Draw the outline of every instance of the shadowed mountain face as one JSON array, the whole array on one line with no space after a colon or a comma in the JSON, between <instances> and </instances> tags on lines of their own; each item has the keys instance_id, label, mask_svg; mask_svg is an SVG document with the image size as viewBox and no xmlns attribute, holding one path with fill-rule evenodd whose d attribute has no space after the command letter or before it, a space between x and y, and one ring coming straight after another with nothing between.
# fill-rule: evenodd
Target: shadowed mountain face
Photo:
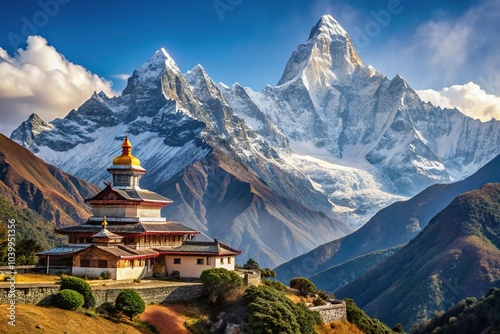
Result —
<instances>
[{"instance_id":1,"label":"shadowed mountain face","mask_svg":"<svg viewBox=\"0 0 500 334\"><path fill-rule=\"evenodd\" d=\"M369 314L387 323L401 322L406 327L432 316L436 310L444 310L466 297L479 297L487 293L491 286L500 286L500 183L486 185L477 190L460 195L442 211L434 217L425 229L407 245L386 261L365 275L338 291L336 296L353 298L359 307Z\"/></svg>"},{"instance_id":2,"label":"shadowed mountain face","mask_svg":"<svg viewBox=\"0 0 500 334\"><path fill-rule=\"evenodd\" d=\"M20 145L0 134L0 193L12 203L20 208L28 208L36 212L47 220L53 223L58 227L79 223L90 216L90 211L83 199L94 196L98 191L98 187L61 171L54 166L48 164Z\"/></svg>"},{"instance_id":3,"label":"shadowed mountain face","mask_svg":"<svg viewBox=\"0 0 500 334\"><path fill-rule=\"evenodd\" d=\"M173 197L166 189L180 195L171 209L174 218L186 218L183 223L221 237L226 230L238 233L242 238L227 234L235 247L248 250L239 261L244 261L249 257L261 259L261 265L272 267L330 240L339 238L365 222L382 207L415 193L436 182L449 182L452 175L459 178L468 175L500 152L500 122L494 121L483 123L466 117L457 110L443 110L424 103L400 76L390 79L360 60L346 31L329 15L322 17L312 30L308 40L293 53L277 86L269 86L258 92L239 86L216 85L199 64L184 75L164 49L159 50L133 73L121 95L113 98L97 93L76 110L72 110L65 118L46 122L34 114L12 133L12 139L35 152L42 158L71 174L97 184L109 177L106 169L127 131L134 145L134 153L148 170L140 186ZM221 187L230 197L219 203L212 198L212 183L221 179L230 184L230 188ZM232 205L228 209L222 203Z\"/></svg>"},{"instance_id":4,"label":"shadowed mountain face","mask_svg":"<svg viewBox=\"0 0 500 334\"><path fill-rule=\"evenodd\" d=\"M413 238L427 225L431 218L448 205L459 194L478 188L487 183L494 182L500 182L500 156L498 156L474 174L462 181L445 185L439 184L431 186L411 199L395 203L381 210L360 229L345 237L327 243L276 268L277 275L281 281L286 282L292 277L301 276L311 276L338 264L375 251L405 244Z\"/></svg>"}]
</instances>

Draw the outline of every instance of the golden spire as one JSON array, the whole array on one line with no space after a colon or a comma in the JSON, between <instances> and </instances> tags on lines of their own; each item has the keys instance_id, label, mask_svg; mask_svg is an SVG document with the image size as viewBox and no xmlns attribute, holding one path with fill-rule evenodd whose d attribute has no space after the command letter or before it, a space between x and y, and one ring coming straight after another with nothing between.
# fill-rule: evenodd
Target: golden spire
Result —
<instances>
[{"instance_id":1,"label":"golden spire","mask_svg":"<svg viewBox=\"0 0 500 334\"><path fill-rule=\"evenodd\" d=\"M103 219L102 226L104 230L106 228L108 224L106 220L106 216L104 216Z\"/></svg>"},{"instance_id":2,"label":"golden spire","mask_svg":"<svg viewBox=\"0 0 500 334\"><path fill-rule=\"evenodd\" d=\"M113 165L133 165L140 166L140 160L136 157L132 155L132 147L131 143L128 138L128 133L127 133L124 140L122 144L122 155L118 156L113 159Z\"/></svg>"}]
</instances>

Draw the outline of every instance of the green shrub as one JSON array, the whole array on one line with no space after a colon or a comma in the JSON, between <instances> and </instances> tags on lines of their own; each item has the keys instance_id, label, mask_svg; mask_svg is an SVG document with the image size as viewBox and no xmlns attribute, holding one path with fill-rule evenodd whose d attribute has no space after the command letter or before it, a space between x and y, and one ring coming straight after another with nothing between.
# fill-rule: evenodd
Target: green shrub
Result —
<instances>
[{"instance_id":1,"label":"green shrub","mask_svg":"<svg viewBox=\"0 0 500 334\"><path fill-rule=\"evenodd\" d=\"M245 302L246 306L245 320L246 324L242 327L242 333L251 333L255 334L274 333L309 334L315 334L314 326L322 323L319 313L308 310L304 303L295 304L282 292L278 291L266 286L255 286L247 289L243 298Z\"/></svg>"},{"instance_id":2,"label":"green shrub","mask_svg":"<svg viewBox=\"0 0 500 334\"><path fill-rule=\"evenodd\" d=\"M84 298L81 294L76 291L68 289L63 289L58 292L55 297L55 305L61 309L74 310L80 307L84 304Z\"/></svg>"},{"instance_id":3,"label":"green shrub","mask_svg":"<svg viewBox=\"0 0 500 334\"><path fill-rule=\"evenodd\" d=\"M259 268L259 263L253 259L251 257L243 266L244 269L251 270L258 270Z\"/></svg>"},{"instance_id":4,"label":"green shrub","mask_svg":"<svg viewBox=\"0 0 500 334\"><path fill-rule=\"evenodd\" d=\"M210 269L207 269L203 271L200 277L201 282L204 284L205 289L208 299L213 303L226 301L233 291L239 287L243 286L243 281L241 277L233 271L230 271L224 268L214 268Z\"/></svg>"},{"instance_id":5,"label":"green shrub","mask_svg":"<svg viewBox=\"0 0 500 334\"><path fill-rule=\"evenodd\" d=\"M102 279L109 279L111 278L111 274L110 272L106 270L106 271L101 272L100 277Z\"/></svg>"},{"instance_id":6,"label":"green shrub","mask_svg":"<svg viewBox=\"0 0 500 334\"><path fill-rule=\"evenodd\" d=\"M326 303L322 298L318 297L316 297L313 301L313 305L316 306L322 306L326 304Z\"/></svg>"},{"instance_id":7,"label":"green shrub","mask_svg":"<svg viewBox=\"0 0 500 334\"><path fill-rule=\"evenodd\" d=\"M347 319L349 322L354 324L366 334L390 334L394 333L388 326L377 319L370 317L364 313L361 309L357 307L353 300L348 298L345 298L347 313Z\"/></svg>"},{"instance_id":8,"label":"green shrub","mask_svg":"<svg viewBox=\"0 0 500 334\"><path fill-rule=\"evenodd\" d=\"M115 301L115 305L116 309L120 311L124 314L130 317L130 321L137 314L144 312L145 308L145 304L142 298L135 290L129 289L125 289L120 292Z\"/></svg>"},{"instance_id":9,"label":"green shrub","mask_svg":"<svg viewBox=\"0 0 500 334\"><path fill-rule=\"evenodd\" d=\"M262 281L265 285L270 287L278 291L286 292L288 289L284 284L279 281L275 281L266 279Z\"/></svg>"},{"instance_id":10,"label":"green shrub","mask_svg":"<svg viewBox=\"0 0 500 334\"><path fill-rule=\"evenodd\" d=\"M84 298L84 308L91 308L95 307L96 302L95 301L94 295L90 286L86 281L80 278L76 277L68 276L70 277L64 277L61 281L61 290L68 289L73 290L81 294Z\"/></svg>"},{"instance_id":11,"label":"green shrub","mask_svg":"<svg viewBox=\"0 0 500 334\"><path fill-rule=\"evenodd\" d=\"M301 295L304 296L315 293L316 291L316 287L309 279L302 277L295 277L297 278L293 278L290 282L290 287L298 290Z\"/></svg>"},{"instance_id":12,"label":"green shrub","mask_svg":"<svg viewBox=\"0 0 500 334\"><path fill-rule=\"evenodd\" d=\"M266 279L272 277L270 278L275 278L277 274L276 273L275 271L269 268L264 268L266 269L260 269L261 275L262 278Z\"/></svg>"},{"instance_id":13,"label":"green shrub","mask_svg":"<svg viewBox=\"0 0 500 334\"><path fill-rule=\"evenodd\" d=\"M318 290L317 293L318 296L325 301L328 301L335 298L333 293L327 293L326 291L322 290Z\"/></svg>"}]
</instances>

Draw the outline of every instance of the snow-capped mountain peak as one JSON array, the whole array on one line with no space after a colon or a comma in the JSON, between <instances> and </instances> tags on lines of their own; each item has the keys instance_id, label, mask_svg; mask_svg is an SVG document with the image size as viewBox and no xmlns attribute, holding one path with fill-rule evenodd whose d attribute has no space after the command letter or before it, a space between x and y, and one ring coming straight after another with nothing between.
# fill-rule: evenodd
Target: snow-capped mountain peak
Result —
<instances>
[{"instance_id":1,"label":"snow-capped mountain peak","mask_svg":"<svg viewBox=\"0 0 500 334\"><path fill-rule=\"evenodd\" d=\"M343 29L337 21L330 15L323 15L318 22L312 29L310 34L309 39L310 40L316 37L321 34L324 34L330 36L337 35L348 36L347 32Z\"/></svg>"},{"instance_id":2,"label":"snow-capped mountain peak","mask_svg":"<svg viewBox=\"0 0 500 334\"><path fill-rule=\"evenodd\" d=\"M338 80L344 81L355 71L357 67L362 67L363 63L354 49L352 42L348 34L338 23L334 18L329 15L324 15L312 30L309 38L305 43L300 45L293 53L278 84L282 85L293 82L301 78L306 86L311 86L315 88L327 86Z\"/></svg>"}]
</instances>

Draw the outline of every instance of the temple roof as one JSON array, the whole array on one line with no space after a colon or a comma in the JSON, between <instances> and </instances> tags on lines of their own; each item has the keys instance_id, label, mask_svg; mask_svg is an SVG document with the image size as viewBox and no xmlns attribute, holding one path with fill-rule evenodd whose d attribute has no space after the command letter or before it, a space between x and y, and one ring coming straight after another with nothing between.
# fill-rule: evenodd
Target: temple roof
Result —
<instances>
[{"instance_id":1,"label":"temple roof","mask_svg":"<svg viewBox=\"0 0 500 334\"><path fill-rule=\"evenodd\" d=\"M93 197L85 200L86 202L95 201L124 201L147 202L155 202L162 203L166 205L171 204L173 201L154 192L148 190L137 188L131 188L123 189L117 188L109 185Z\"/></svg>"},{"instance_id":2,"label":"temple roof","mask_svg":"<svg viewBox=\"0 0 500 334\"><path fill-rule=\"evenodd\" d=\"M181 246L175 248L161 247L155 247L154 249L164 254L181 255L206 255L210 256L225 255L236 255L242 253L240 251L228 246L221 242L217 238L213 241L184 241Z\"/></svg>"},{"instance_id":3,"label":"temple roof","mask_svg":"<svg viewBox=\"0 0 500 334\"><path fill-rule=\"evenodd\" d=\"M194 230L176 222L155 223L143 222L136 222L138 223L118 224L108 224L107 228L110 232L118 234L195 234L201 233L198 231ZM98 233L101 229L101 225L85 223L77 225L58 229L55 231L62 234L84 233L93 234Z\"/></svg>"},{"instance_id":4,"label":"temple roof","mask_svg":"<svg viewBox=\"0 0 500 334\"><path fill-rule=\"evenodd\" d=\"M151 249L134 249L130 247L123 245L119 245L115 247L101 246L97 245L93 245L88 248L96 248L111 254L125 260L127 259L148 258L159 256L158 252Z\"/></svg>"},{"instance_id":5,"label":"temple roof","mask_svg":"<svg viewBox=\"0 0 500 334\"><path fill-rule=\"evenodd\" d=\"M51 249L36 253L36 255L54 256L57 255L67 255L75 253L89 247L88 245L67 245L65 246L58 246Z\"/></svg>"}]
</instances>

